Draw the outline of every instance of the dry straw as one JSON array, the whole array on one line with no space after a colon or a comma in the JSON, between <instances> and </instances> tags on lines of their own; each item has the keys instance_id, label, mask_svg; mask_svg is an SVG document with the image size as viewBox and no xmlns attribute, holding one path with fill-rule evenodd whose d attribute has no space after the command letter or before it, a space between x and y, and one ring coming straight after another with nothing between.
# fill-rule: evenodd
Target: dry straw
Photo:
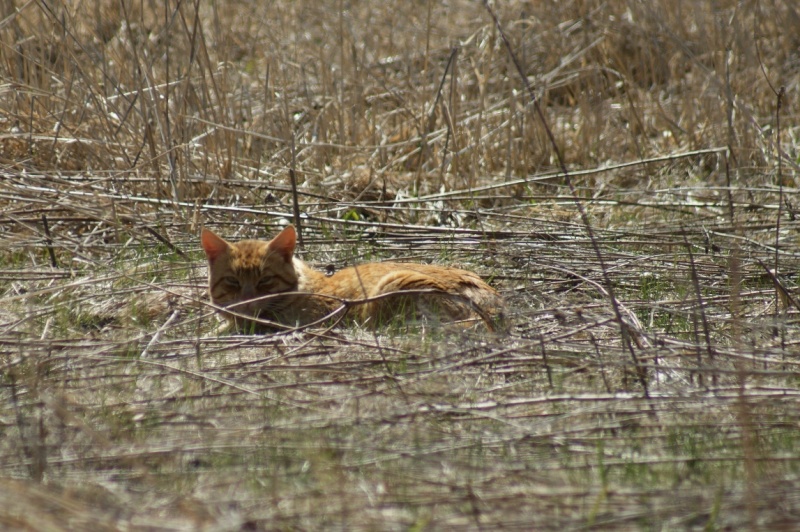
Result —
<instances>
[{"instance_id":1,"label":"dry straw","mask_svg":"<svg viewBox=\"0 0 800 532\"><path fill-rule=\"evenodd\" d=\"M789 2L432 2L140 2L0 2L0 383L0 527L44 530L170 527L176 529L371 529L780 528L796 520L800 383L797 96L800 11ZM197 234L206 225L230 239L271 236L290 221L303 230L302 258L321 268L385 259L445 263L478 271L504 294L509 307L509 334L419 325L367 332L353 325L259 336L221 334L204 291L205 272Z\"/></svg>"}]
</instances>

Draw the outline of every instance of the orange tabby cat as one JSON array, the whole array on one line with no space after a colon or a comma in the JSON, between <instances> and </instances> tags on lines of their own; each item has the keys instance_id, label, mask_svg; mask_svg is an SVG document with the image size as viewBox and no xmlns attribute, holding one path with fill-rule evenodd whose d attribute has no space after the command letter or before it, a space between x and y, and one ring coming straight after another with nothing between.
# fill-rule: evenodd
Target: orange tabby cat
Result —
<instances>
[{"instance_id":1,"label":"orange tabby cat","mask_svg":"<svg viewBox=\"0 0 800 532\"><path fill-rule=\"evenodd\" d=\"M209 290L212 302L231 311L221 313L239 330L264 330L266 325L246 318L253 317L288 326L297 326L311 323L329 316L342 306L342 300L375 299L353 308L361 322L374 325L399 317L409 319L435 315L448 320L483 319L489 329L494 330L494 320L502 317L503 301L497 292L472 272L442 266L393 262L370 263L344 269L329 275L315 270L294 256L296 232L290 224L271 241L247 240L231 244L207 229L202 230L201 241L209 262ZM410 290L427 291L423 293L402 294Z\"/></svg>"}]
</instances>

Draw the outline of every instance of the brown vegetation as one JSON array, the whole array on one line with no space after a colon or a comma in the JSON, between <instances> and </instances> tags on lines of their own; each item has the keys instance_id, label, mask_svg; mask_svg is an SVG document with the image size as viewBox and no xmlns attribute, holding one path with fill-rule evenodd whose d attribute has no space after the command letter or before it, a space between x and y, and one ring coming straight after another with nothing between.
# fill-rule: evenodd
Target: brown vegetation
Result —
<instances>
[{"instance_id":1,"label":"brown vegetation","mask_svg":"<svg viewBox=\"0 0 800 532\"><path fill-rule=\"evenodd\" d=\"M555 528L664 529L781 528L799 519L799 383L798 84L800 77L800 10L790 2L501 2L494 9L509 46L482 2L251 1L183 2L31 2L0 0L0 421L0 527L28 529L436 529ZM203 225L230 239L270 236L290 221L302 228L302 258L318 267L398 258L463 266L490 280L508 300L511 333L504 337L416 329L384 331L310 329L282 335L220 336L204 290L205 267L197 236Z\"/></svg>"}]
</instances>

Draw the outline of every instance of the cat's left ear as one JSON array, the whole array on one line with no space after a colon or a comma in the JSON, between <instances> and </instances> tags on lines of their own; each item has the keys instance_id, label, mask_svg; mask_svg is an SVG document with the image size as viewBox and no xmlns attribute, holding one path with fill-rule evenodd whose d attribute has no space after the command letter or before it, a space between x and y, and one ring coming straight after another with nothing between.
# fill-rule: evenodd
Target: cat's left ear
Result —
<instances>
[{"instance_id":1,"label":"cat's left ear","mask_svg":"<svg viewBox=\"0 0 800 532\"><path fill-rule=\"evenodd\" d=\"M293 226L289 225L270 241L268 245L269 249L277 253L287 262L291 262L295 248L297 235Z\"/></svg>"},{"instance_id":2,"label":"cat's left ear","mask_svg":"<svg viewBox=\"0 0 800 532\"><path fill-rule=\"evenodd\" d=\"M210 262L214 262L218 257L228 250L229 244L223 239L211 231L204 228L201 234L201 244Z\"/></svg>"}]
</instances>

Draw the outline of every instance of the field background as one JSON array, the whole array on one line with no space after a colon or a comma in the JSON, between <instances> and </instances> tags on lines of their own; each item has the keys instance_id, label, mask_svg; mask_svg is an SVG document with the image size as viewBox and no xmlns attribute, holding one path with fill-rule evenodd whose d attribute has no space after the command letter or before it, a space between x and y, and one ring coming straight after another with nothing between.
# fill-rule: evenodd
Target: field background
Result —
<instances>
[{"instance_id":1,"label":"field background","mask_svg":"<svg viewBox=\"0 0 800 532\"><path fill-rule=\"evenodd\" d=\"M800 81L800 9L791 2L606 1L496 2L493 14L477 1L293 1L1 0L0 16L0 528L38 530L246 530L625 529L664 530L787 529L800 519L800 282L798 85ZM269 336L222 335L204 292L205 266L197 235L203 225L228 238L266 237L300 220L303 258L319 268L387 259L453 264L478 271L508 299L509 334L430 328L308 330Z\"/></svg>"}]
</instances>

